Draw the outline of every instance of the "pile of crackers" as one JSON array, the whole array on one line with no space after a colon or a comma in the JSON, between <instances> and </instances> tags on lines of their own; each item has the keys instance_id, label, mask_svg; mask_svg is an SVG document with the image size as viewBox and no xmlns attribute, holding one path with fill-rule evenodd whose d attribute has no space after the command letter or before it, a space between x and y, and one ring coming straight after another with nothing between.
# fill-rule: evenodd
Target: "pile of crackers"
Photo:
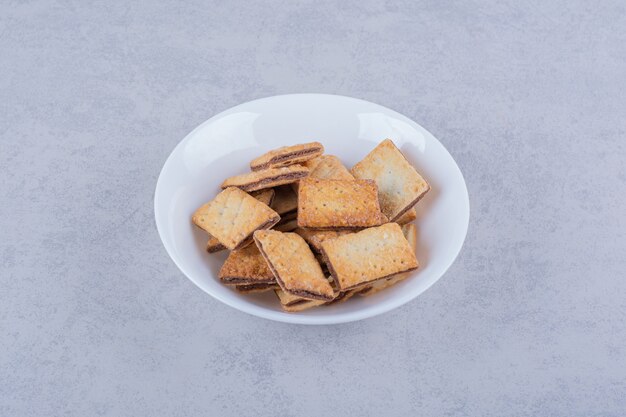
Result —
<instances>
[{"instance_id":1,"label":"pile of crackers","mask_svg":"<svg viewBox=\"0 0 626 417\"><path fill-rule=\"evenodd\" d=\"M385 139L349 171L336 156L324 154L323 144L316 142L283 147L268 152L250 162L251 172L228 178L221 185L222 191L211 201L200 207L192 216L193 223L209 234L206 250L210 253L226 250L230 252L219 273L219 280L243 293L274 291L283 309L290 312L302 311L314 307L344 301L355 295L365 296L374 294L399 282L420 266L416 257L417 231L412 221L418 216L414 207L430 187L390 139Z\"/></svg>"}]
</instances>

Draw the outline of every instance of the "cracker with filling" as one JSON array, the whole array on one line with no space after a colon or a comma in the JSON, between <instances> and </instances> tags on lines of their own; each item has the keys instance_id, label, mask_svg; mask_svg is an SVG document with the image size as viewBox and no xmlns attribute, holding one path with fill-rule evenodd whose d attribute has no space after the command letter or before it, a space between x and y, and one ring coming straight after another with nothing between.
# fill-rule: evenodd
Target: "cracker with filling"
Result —
<instances>
[{"instance_id":1,"label":"cracker with filling","mask_svg":"<svg viewBox=\"0 0 626 417\"><path fill-rule=\"evenodd\" d=\"M201 206L192 216L192 222L218 240L222 245L231 250L240 248L248 244L254 231L269 228L276 224L280 219L279 215L269 207L245 192L235 187L231 187L224 190L217 195L215 199Z\"/></svg>"},{"instance_id":2,"label":"cracker with filling","mask_svg":"<svg viewBox=\"0 0 626 417\"><path fill-rule=\"evenodd\" d=\"M339 289L344 291L363 286L378 280L389 278L403 272L411 271L418 268L418 263L413 250L404 236L399 225L395 223L387 223L381 226L369 228L356 233L346 235L322 242L322 253L331 274L337 282Z\"/></svg>"},{"instance_id":3,"label":"cracker with filling","mask_svg":"<svg viewBox=\"0 0 626 417\"><path fill-rule=\"evenodd\" d=\"M298 226L303 228L326 229L352 229L368 227L379 225L384 222L378 201L376 184L371 180L334 180L307 178L300 182L298 197Z\"/></svg>"},{"instance_id":4,"label":"cracker with filling","mask_svg":"<svg viewBox=\"0 0 626 417\"><path fill-rule=\"evenodd\" d=\"M322 155L303 164L305 166L310 169L310 176L314 178L325 179L332 179L353 180L354 178L347 168L343 164L338 157L331 155Z\"/></svg>"},{"instance_id":5,"label":"cracker with filling","mask_svg":"<svg viewBox=\"0 0 626 417\"><path fill-rule=\"evenodd\" d=\"M276 281L273 273L262 255L256 245L252 244L244 248L232 251L230 253L219 272L219 278L224 284L233 285L243 285L266 284L276 285Z\"/></svg>"},{"instance_id":6,"label":"cracker with filling","mask_svg":"<svg viewBox=\"0 0 626 417\"><path fill-rule=\"evenodd\" d=\"M275 193L274 189L267 189L253 192L249 194L264 204L270 206L274 197ZM220 251L226 249L226 247L220 243L218 239L209 234L207 243L206 248L207 252L211 253L215 253Z\"/></svg>"},{"instance_id":7,"label":"cracker with filling","mask_svg":"<svg viewBox=\"0 0 626 417\"><path fill-rule=\"evenodd\" d=\"M277 168L272 168L235 176L228 178L222 183L221 188L236 187L248 192L258 190L270 188L281 185L293 183L309 175L309 169L300 165L292 165L287 167Z\"/></svg>"},{"instance_id":8,"label":"cracker with filling","mask_svg":"<svg viewBox=\"0 0 626 417\"><path fill-rule=\"evenodd\" d=\"M284 233L272 230L259 230L254 235L255 242L268 264L282 290L290 294L309 299L329 301L334 298L333 290L322 271L321 267L307 243L298 235L294 233Z\"/></svg>"},{"instance_id":9,"label":"cracker with filling","mask_svg":"<svg viewBox=\"0 0 626 417\"><path fill-rule=\"evenodd\" d=\"M380 280L373 283L369 286L359 291L359 295L367 296L372 295L392 286L401 281L409 277L411 273L405 272L384 280ZM407 224L402 227L402 231L412 250L415 254L417 247L417 227L413 224Z\"/></svg>"},{"instance_id":10,"label":"cracker with filling","mask_svg":"<svg viewBox=\"0 0 626 417\"><path fill-rule=\"evenodd\" d=\"M370 179L375 181L378 187L378 195L382 212L388 217L390 222L394 222L420 200L430 188L429 184L416 171L390 139L383 141L362 160L351 169L352 176L359 179Z\"/></svg>"},{"instance_id":11,"label":"cracker with filling","mask_svg":"<svg viewBox=\"0 0 626 417\"><path fill-rule=\"evenodd\" d=\"M325 304L328 301L318 300L312 300L292 295L287 293L280 289L276 289L275 292L278 297L281 304L282 309L288 312L297 312L302 311Z\"/></svg>"},{"instance_id":12,"label":"cracker with filling","mask_svg":"<svg viewBox=\"0 0 626 417\"><path fill-rule=\"evenodd\" d=\"M302 164L310 170L309 176L313 178L330 179L353 180L354 178L347 168L342 163L339 158L333 155L322 155L318 157L305 162ZM299 184L300 183L296 182L291 184L291 186L296 193L298 192Z\"/></svg>"},{"instance_id":13,"label":"cracker with filling","mask_svg":"<svg viewBox=\"0 0 626 417\"><path fill-rule=\"evenodd\" d=\"M322 144L316 141L308 143L282 147L268 152L256 158L250 164L251 171L258 171L273 168L283 167L307 161L320 155L324 152L324 148Z\"/></svg>"}]
</instances>

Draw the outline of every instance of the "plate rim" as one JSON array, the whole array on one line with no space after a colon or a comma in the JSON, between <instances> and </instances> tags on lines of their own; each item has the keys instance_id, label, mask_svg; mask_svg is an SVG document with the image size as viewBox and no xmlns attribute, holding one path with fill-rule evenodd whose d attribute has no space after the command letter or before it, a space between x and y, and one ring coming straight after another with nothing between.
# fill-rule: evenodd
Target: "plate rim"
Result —
<instances>
[{"instance_id":1,"label":"plate rim","mask_svg":"<svg viewBox=\"0 0 626 417\"><path fill-rule=\"evenodd\" d=\"M183 274L188 279L197 287L208 295L232 308L250 315L274 321L292 324L319 325L340 324L362 320L384 314L400 307L420 296L442 278L456 261L466 241L469 226L471 211L469 195L465 178L456 161L445 146L429 131L420 124L402 113L377 103L349 96L321 93L291 93L261 97L235 105L217 113L198 125L180 140L170 152L160 170L156 183L153 196L154 212L154 220L160 240L169 257ZM467 211L466 220L463 226L463 238L454 255L438 277L418 292L411 293L407 296L392 299L387 303L376 308L359 310L342 314L338 316L310 316L287 313L265 309L261 307L243 304L235 304L219 295L210 292L200 286L172 254L169 245L163 237L164 233L159 225L158 221L160 210L157 205L157 201L162 177L178 148L183 146L196 132L214 120L251 103L275 99L284 99L297 96L301 97L322 97L328 99L339 99L350 100L376 106L401 116L418 126L430 135L450 158L463 184L463 198Z\"/></svg>"}]
</instances>

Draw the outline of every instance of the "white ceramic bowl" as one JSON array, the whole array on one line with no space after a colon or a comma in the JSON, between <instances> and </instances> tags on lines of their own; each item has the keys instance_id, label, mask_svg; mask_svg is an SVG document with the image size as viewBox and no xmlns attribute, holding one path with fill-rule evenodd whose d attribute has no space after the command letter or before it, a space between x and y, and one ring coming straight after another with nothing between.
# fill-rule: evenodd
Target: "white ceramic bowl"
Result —
<instances>
[{"instance_id":1,"label":"white ceramic bowl","mask_svg":"<svg viewBox=\"0 0 626 417\"><path fill-rule=\"evenodd\" d=\"M348 97L319 94L294 94L265 98L238 105L215 116L200 125L183 139L170 155L160 173L155 192L155 214L157 227L165 248L180 270L202 290L226 304L244 312L267 319L300 324L331 324L359 320L387 312L417 297L441 277L451 265L460 251L467 232L469 217L469 199L463 176L454 160L440 142L421 126L404 116L380 105ZM219 282L217 274L228 253L208 254L205 250L207 235L191 224L191 215L199 206L213 198L220 190L219 185L227 177L249 171L249 160L276 147L317 140L323 143L327 154L337 155L349 169L385 138L391 138L409 160L431 185L431 190L418 204L418 245L417 256L421 266L412 276L393 287L369 297L354 297L346 302L298 313L282 312L274 292L252 295L242 295Z\"/></svg>"}]
</instances>

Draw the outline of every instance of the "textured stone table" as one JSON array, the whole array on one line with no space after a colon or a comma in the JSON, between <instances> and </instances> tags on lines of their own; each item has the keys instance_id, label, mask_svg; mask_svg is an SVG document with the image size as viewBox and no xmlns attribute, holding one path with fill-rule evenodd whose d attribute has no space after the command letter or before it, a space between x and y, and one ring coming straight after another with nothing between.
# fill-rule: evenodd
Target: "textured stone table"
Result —
<instances>
[{"instance_id":1,"label":"textured stone table","mask_svg":"<svg viewBox=\"0 0 626 417\"><path fill-rule=\"evenodd\" d=\"M624 1L459 2L446 8L441 2L306 2L276 1L272 7L248 2L98 2L41 0L3 3L0 22L0 416L254 416L395 416L408 415L459 416L624 416L626 404L626 8ZM224 306L193 286L169 259L159 240L153 220L153 193L158 173L169 152L191 129L215 113L250 99L291 92L323 92L354 96L386 105L418 121L440 139L459 163L468 184L472 210L468 239L456 263L432 289L399 310L363 322L325 327L300 327L257 319Z\"/></svg>"}]
</instances>

